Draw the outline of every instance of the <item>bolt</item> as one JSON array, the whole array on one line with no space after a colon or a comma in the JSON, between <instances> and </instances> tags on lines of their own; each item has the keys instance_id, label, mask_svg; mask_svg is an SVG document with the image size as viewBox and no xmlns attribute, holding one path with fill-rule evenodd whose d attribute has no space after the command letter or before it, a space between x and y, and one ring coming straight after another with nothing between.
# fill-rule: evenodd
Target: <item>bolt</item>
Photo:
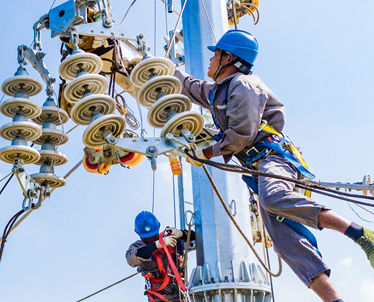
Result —
<instances>
[{"instance_id":1,"label":"bolt","mask_svg":"<svg viewBox=\"0 0 374 302\"><path fill-rule=\"evenodd\" d=\"M49 192L45 192L45 196L48 197L50 197L51 193L48 191Z\"/></svg>"},{"instance_id":2,"label":"bolt","mask_svg":"<svg viewBox=\"0 0 374 302\"><path fill-rule=\"evenodd\" d=\"M30 199L31 198L35 198L37 196L37 192L35 190L31 189L30 189L28 193Z\"/></svg>"},{"instance_id":3,"label":"bolt","mask_svg":"<svg viewBox=\"0 0 374 302\"><path fill-rule=\"evenodd\" d=\"M194 135L192 134L191 133L188 137L189 140L193 140L194 139Z\"/></svg>"},{"instance_id":4,"label":"bolt","mask_svg":"<svg viewBox=\"0 0 374 302\"><path fill-rule=\"evenodd\" d=\"M114 143L116 140L116 138L112 136L111 138L110 136L110 142Z\"/></svg>"},{"instance_id":5,"label":"bolt","mask_svg":"<svg viewBox=\"0 0 374 302\"><path fill-rule=\"evenodd\" d=\"M152 153L156 152L156 148L154 146L150 146L148 149L148 152Z\"/></svg>"}]
</instances>

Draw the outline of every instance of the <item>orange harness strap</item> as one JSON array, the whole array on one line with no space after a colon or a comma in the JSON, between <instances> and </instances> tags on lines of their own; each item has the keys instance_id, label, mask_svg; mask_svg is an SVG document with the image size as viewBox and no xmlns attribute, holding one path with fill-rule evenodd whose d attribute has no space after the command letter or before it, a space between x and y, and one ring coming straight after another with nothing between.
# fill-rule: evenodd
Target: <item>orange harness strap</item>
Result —
<instances>
[{"instance_id":1,"label":"orange harness strap","mask_svg":"<svg viewBox=\"0 0 374 302\"><path fill-rule=\"evenodd\" d=\"M159 234L159 241L165 252L167 256L169 264L174 274L176 280L180 288L183 292L186 292L187 290L186 286L185 286L183 281L175 264L167 247L163 239L163 238L165 231L163 231L163 232Z\"/></svg>"},{"instance_id":2,"label":"orange harness strap","mask_svg":"<svg viewBox=\"0 0 374 302\"><path fill-rule=\"evenodd\" d=\"M171 281L171 279L167 272L164 268L163 262L159 254L176 253L176 251L174 248L165 246L167 250L163 249L159 249L156 251L152 253L155 258L157 262L158 268L161 274L161 278L155 278L151 275L153 274L148 273L144 276L147 280L148 279L151 284L150 288L146 289L149 295L149 297L152 302L156 302L155 298L153 297L157 297L160 299L165 302L170 302L169 300L165 298L162 294L158 293L160 291L164 289ZM156 283L161 283L160 287L153 285ZM167 268L169 265L169 263L168 264L167 262ZM168 262L169 262L169 258L168 257Z\"/></svg>"}]
</instances>

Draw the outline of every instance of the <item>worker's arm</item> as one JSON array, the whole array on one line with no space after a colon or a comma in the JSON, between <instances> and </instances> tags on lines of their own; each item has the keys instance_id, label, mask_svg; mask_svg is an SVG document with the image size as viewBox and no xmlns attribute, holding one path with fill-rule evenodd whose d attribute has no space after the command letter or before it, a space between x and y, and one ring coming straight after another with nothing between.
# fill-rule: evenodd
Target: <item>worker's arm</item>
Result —
<instances>
[{"instance_id":1,"label":"worker's arm","mask_svg":"<svg viewBox=\"0 0 374 302\"><path fill-rule=\"evenodd\" d=\"M145 246L138 249L136 253L136 256L144 259L149 259L154 251L158 250L157 249L155 242L154 242L150 244Z\"/></svg>"},{"instance_id":2,"label":"worker's arm","mask_svg":"<svg viewBox=\"0 0 374 302\"><path fill-rule=\"evenodd\" d=\"M187 95L193 103L210 110L209 95L210 88L213 84L212 82L204 81L196 79L189 75L178 70L176 70L174 76L178 78L181 81L183 89L182 90L182 94Z\"/></svg>"},{"instance_id":3,"label":"worker's arm","mask_svg":"<svg viewBox=\"0 0 374 302\"><path fill-rule=\"evenodd\" d=\"M126 259L129 265L133 267L141 266L144 262L152 261L151 260L150 254L147 258L146 254L146 249L142 251L145 253L138 256L138 251L143 248L148 246L145 243L140 240L139 240L134 243L130 245L130 246L126 252Z\"/></svg>"}]
</instances>

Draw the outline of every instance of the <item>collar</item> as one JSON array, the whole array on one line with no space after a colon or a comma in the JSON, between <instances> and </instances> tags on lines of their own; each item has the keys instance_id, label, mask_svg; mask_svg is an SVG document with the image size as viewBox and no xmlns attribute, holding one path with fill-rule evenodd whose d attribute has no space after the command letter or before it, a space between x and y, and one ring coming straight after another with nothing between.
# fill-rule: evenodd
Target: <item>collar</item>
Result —
<instances>
[{"instance_id":1,"label":"collar","mask_svg":"<svg viewBox=\"0 0 374 302\"><path fill-rule=\"evenodd\" d=\"M228 83L229 82L235 77L239 75L243 75L243 73L239 72L237 72L225 78L221 81L218 83L215 82L212 86L211 89L214 93L219 87L220 87Z\"/></svg>"}]
</instances>

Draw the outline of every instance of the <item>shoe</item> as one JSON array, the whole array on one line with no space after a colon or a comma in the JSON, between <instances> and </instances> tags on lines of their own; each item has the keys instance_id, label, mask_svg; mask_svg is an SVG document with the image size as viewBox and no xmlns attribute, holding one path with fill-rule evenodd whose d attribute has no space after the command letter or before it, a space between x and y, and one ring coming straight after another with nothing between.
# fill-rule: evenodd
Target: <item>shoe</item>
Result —
<instances>
[{"instance_id":1,"label":"shoe","mask_svg":"<svg viewBox=\"0 0 374 302\"><path fill-rule=\"evenodd\" d=\"M374 268L374 234L372 231L365 227L363 227L364 234L357 240L357 244L361 245L360 246L365 252L369 260L372 267Z\"/></svg>"}]
</instances>

